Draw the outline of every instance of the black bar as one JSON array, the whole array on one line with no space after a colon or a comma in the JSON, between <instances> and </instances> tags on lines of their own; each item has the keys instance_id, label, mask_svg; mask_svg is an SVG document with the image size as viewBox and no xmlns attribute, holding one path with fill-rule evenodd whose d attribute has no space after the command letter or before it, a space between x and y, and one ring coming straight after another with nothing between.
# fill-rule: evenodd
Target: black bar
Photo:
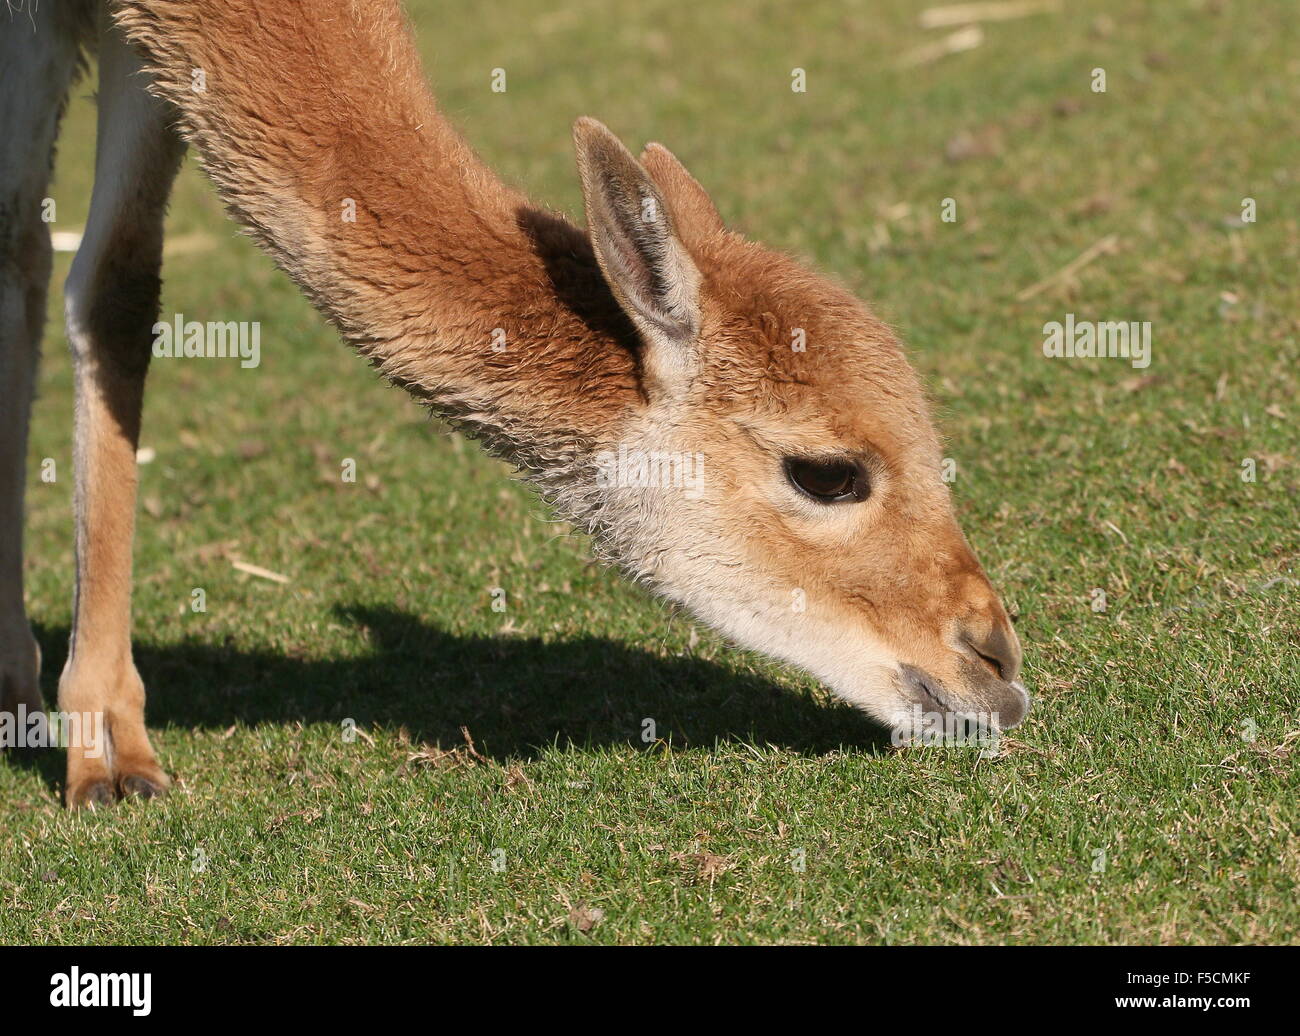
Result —
<instances>
[{"instance_id":1,"label":"black bar","mask_svg":"<svg viewBox=\"0 0 1300 1036\"><path fill-rule=\"evenodd\" d=\"M1073 1020L1154 1014L1168 1019L1204 1014L1219 1019L1256 1010L1292 1013L1296 947L978 947L503 948L407 947L0 947L0 979L5 1017L95 1021L110 1015L131 1025L255 1021L379 1021L393 1012L428 1011L431 1025L443 1009L497 1023L505 1011L541 1020L567 1016L577 1025L609 1024L633 1014L698 1023L712 1014L729 1021L778 1010L811 1023L828 1012L861 1011L867 1016L976 1018L1021 1011ZM126 1002L125 1006L56 1006L54 1002L100 996ZM133 975L135 986L116 978L104 982L103 976Z\"/></svg>"}]
</instances>

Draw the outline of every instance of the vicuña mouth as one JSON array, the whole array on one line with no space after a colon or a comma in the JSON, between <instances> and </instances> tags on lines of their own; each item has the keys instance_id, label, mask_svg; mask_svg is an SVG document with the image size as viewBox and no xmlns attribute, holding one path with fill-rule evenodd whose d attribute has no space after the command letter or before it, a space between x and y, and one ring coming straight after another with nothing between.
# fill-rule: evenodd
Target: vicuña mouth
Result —
<instances>
[{"instance_id":1,"label":"vicu\u00f1a mouth","mask_svg":"<svg viewBox=\"0 0 1300 1036\"><path fill-rule=\"evenodd\" d=\"M996 681L998 693L988 700L981 702L970 701L950 691L942 682L923 670L903 663L899 667L900 683L915 703L930 711L955 715L969 721L992 723L1000 730L1010 729L1021 722L1029 709L1030 697L1024 686L1017 682ZM997 698L1006 698L1005 702L999 705Z\"/></svg>"},{"instance_id":2,"label":"vicu\u00f1a mouth","mask_svg":"<svg viewBox=\"0 0 1300 1036\"><path fill-rule=\"evenodd\" d=\"M899 670L903 685L918 699L920 704L938 711L961 711L940 682L921 669L907 664L901 664Z\"/></svg>"}]
</instances>

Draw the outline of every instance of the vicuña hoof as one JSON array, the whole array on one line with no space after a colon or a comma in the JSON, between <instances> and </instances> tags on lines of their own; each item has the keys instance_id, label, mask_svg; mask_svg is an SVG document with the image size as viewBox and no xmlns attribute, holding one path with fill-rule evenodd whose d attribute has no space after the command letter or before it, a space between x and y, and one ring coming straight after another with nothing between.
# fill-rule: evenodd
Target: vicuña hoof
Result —
<instances>
[{"instance_id":1,"label":"vicu\u00f1a hoof","mask_svg":"<svg viewBox=\"0 0 1300 1036\"><path fill-rule=\"evenodd\" d=\"M121 794L123 798L153 799L165 795L169 789L165 778L158 779L139 775L124 776L120 781Z\"/></svg>"},{"instance_id":2,"label":"vicu\u00f1a hoof","mask_svg":"<svg viewBox=\"0 0 1300 1036\"><path fill-rule=\"evenodd\" d=\"M98 808L112 806L115 802L115 796L109 781L101 779L96 779L72 787L67 794L67 804L69 809Z\"/></svg>"}]
</instances>

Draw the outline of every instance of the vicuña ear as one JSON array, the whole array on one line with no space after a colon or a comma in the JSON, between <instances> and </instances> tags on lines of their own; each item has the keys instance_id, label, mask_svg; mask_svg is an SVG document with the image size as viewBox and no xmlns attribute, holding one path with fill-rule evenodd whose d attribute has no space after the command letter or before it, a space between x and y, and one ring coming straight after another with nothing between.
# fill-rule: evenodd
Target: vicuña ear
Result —
<instances>
[{"instance_id":1,"label":"vicu\u00f1a ear","mask_svg":"<svg viewBox=\"0 0 1300 1036\"><path fill-rule=\"evenodd\" d=\"M670 150L658 143L648 143L641 154L640 161L660 189L676 217L678 230L688 247L726 231L723 221L707 192Z\"/></svg>"},{"instance_id":2,"label":"vicu\u00f1a ear","mask_svg":"<svg viewBox=\"0 0 1300 1036\"><path fill-rule=\"evenodd\" d=\"M575 122L574 137L591 241L606 283L641 335L644 344L643 367L648 380L670 390L689 382L697 366L696 339L701 321L698 300L700 274L678 236L670 208L653 179L624 146L602 123L588 117Z\"/></svg>"}]
</instances>

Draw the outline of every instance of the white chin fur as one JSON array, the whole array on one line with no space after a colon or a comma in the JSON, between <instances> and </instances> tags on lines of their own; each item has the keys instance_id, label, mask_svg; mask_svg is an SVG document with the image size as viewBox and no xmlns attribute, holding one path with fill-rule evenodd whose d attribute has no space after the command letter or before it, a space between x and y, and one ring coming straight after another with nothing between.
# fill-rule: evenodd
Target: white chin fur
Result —
<instances>
[{"instance_id":1,"label":"white chin fur","mask_svg":"<svg viewBox=\"0 0 1300 1036\"><path fill-rule=\"evenodd\" d=\"M897 681L898 662L891 652L864 638L841 633L808 613L793 613L757 601L741 602L702 590L698 577L693 586L681 593L660 581L659 589L688 608L702 620L742 646L798 667L814 676L841 699L857 707L883 725L890 728L912 723L913 701L902 694Z\"/></svg>"}]
</instances>

